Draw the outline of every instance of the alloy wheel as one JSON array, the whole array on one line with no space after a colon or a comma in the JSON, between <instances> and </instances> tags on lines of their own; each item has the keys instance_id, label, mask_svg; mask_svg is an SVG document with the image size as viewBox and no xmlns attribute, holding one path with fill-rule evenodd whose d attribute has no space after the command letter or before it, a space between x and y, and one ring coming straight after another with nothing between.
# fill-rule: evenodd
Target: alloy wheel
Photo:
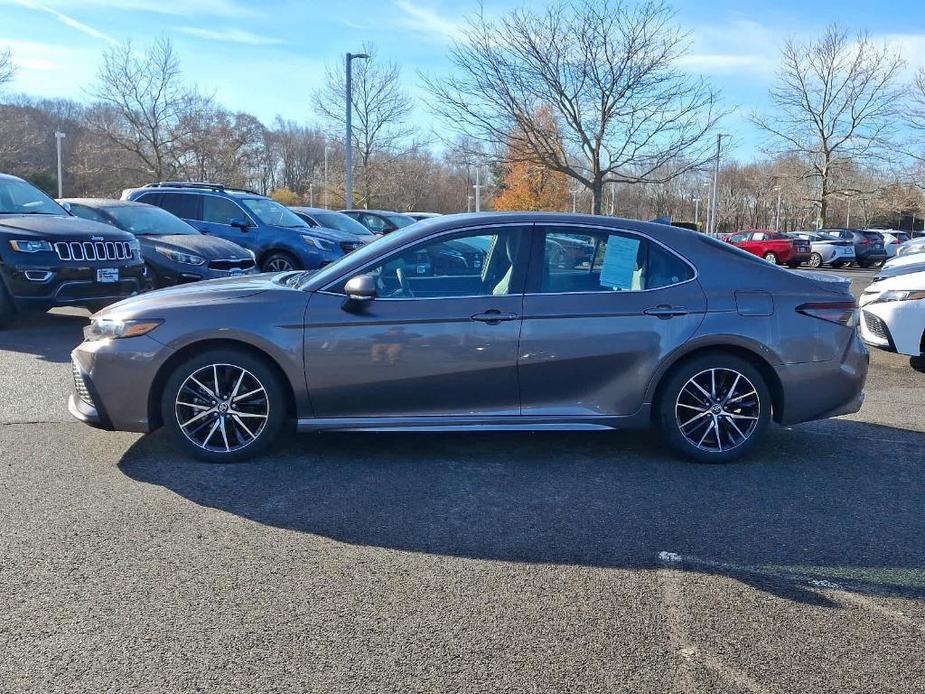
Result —
<instances>
[{"instance_id":1,"label":"alloy wheel","mask_svg":"<svg viewBox=\"0 0 925 694\"><path fill-rule=\"evenodd\" d=\"M772 264L777 265L777 256L772 252L768 252L763 256L766 261Z\"/></svg>"},{"instance_id":2,"label":"alloy wheel","mask_svg":"<svg viewBox=\"0 0 925 694\"><path fill-rule=\"evenodd\" d=\"M290 261L284 257L280 256L274 256L266 263L266 270L273 272L279 272L290 271L295 269Z\"/></svg>"},{"instance_id":3,"label":"alloy wheel","mask_svg":"<svg viewBox=\"0 0 925 694\"><path fill-rule=\"evenodd\" d=\"M731 450L743 444L751 437L758 425L761 412L761 402L756 388L748 378L736 370L727 368L714 368L702 371L689 379L679 392L675 406L675 415L678 428L685 439L693 446L700 450L711 453L719 453Z\"/></svg>"},{"instance_id":4,"label":"alloy wheel","mask_svg":"<svg viewBox=\"0 0 925 694\"><path fill-rule=\"evenodd\" d=\"M180 429L189 441L203 450L216 453L229 453L240 450L256 441L266 426L270 413L270 405L266 388L253 373L241 367L230 364L211 364L200 368L186 378L178 390L175 402L176 418Z\"/></svg>"},{"instance_id":5,"label":"alloy wheel","mask_svg":"<svg viewBox=\"0 0 925 694\"><path fill-rule=\"evenodd\" d=\"M816 252L813 252L810 257L809 263L808 263L810 267L814 268L818 268L822 266L822 258L820 254Z\"/></svg>"}]
</instances>

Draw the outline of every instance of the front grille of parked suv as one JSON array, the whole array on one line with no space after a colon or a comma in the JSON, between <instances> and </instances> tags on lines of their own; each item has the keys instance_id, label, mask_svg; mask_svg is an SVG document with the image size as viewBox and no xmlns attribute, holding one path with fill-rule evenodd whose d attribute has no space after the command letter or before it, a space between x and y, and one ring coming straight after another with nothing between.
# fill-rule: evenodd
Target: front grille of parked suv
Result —
<instances>
[{"instance_id":1,"label":"front grille of parked suv","mask_svg":"<svg viewBox=\"0 0 925 694\"><path fill-rule=\"evenodd\" d=\"M73 242L58 242L54 244L55 251L61 261L114 261L131 259L133 255L131 244L126 241Z\"/></svg>"},{"instance_id":2,"label":"front grille of parked suv","mask_svg":"<svg viewBox=\"0 0 925 694\"><path fill-rule=\"evenodd\" d=\"M83 402L91 406L95 406L91 395L87 387L82 374L76 362L72 362L72 370L75 389L77 394Z\"/></svg>"},{"instance_id":3,"label":"front grille of parked suv","mask_svg":"<svg viewBox=\"0 0 925 694\"><path fill-rule=\"evenodd\" d=\"M230 270L237 269L246 270L254 267L255 263L253 259L249 258L243 258L241 259L223 259L213 260L208 263L208 268L219 270Z\"/></svg>"}]
</instances>

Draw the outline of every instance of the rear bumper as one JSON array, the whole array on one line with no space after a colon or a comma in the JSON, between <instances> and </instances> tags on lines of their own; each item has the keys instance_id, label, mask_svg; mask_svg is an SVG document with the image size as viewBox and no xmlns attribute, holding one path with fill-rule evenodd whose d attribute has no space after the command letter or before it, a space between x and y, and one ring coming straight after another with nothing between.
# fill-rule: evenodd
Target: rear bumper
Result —
<instances>
[{"instance_id":1,"label":"rear bumper","mask_svg":"<svg viewBox=\"0 0 925 694\"><path fill-rule=\"evenodd\" d=\"M781 424L787 425L858 412L864 401L864 387L869 365L869 352L858 334L854 331L841 358L828 361L780 365L776 368L783 390L783 406L779 418Z\"/></svg>"}]
</instances>

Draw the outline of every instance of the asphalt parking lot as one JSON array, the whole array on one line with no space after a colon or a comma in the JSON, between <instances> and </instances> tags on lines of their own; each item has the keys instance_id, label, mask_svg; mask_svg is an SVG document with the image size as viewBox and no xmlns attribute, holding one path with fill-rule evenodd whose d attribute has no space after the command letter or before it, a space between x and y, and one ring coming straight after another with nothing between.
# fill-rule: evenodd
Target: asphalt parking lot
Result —
<instances>
[{"instance_id":1,"label":"asphalt parking lot","mask_svg":"<svg viewBox=\"0 0 925 694\"><path fill-rule=\"evenodd\" d=\"M25 320L0 334L0 689L4 692L764 692L925 692L925 363L874 351L865 406L858 415L771 431L760 453L740 465L699 466L674 460L653 433L336 434L297 437L271 456L249 465L211 466L180 459L164 435L107 434L71 421L63 404L70 387L68 352L79 340L86 312L62 311ZM873 272L847 269L858 291Z\"/></svg>"}]
</instances>

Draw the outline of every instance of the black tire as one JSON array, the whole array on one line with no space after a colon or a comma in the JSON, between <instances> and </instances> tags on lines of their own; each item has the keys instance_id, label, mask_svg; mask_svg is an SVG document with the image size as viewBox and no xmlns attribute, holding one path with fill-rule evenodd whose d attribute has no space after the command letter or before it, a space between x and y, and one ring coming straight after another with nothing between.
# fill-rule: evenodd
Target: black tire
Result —
<instances>
[{"instance_id":1,"label":"black tire","mask_svg":"<svg viewBox=\"0 0 925 694\"><path fill-rule=\"evenodd\" d=\"M833 269L838 269L850 264L843 261L834 261L830 263L830 265Z\"/></svg>"},{"instance_id":2,"label":"black tire","mask_svg":"<svg viewBox=\"0 0 925 694\"><path fill-rule=\"evenodd\" d=\"M857 261L858 268L859 267L865 269L869 268L873 264L868 261Z\"/></svg>"},{"instance_id":3,"label":"black tire","mask_svg":"<svg viewBox=\"0 0 925 694\"><path fill-rule=\"evenodd\" d=\"M291 254L284 251L272 251L262 259L261 268L262 272L282 272L290 270L299 270L304 269L299 261Z\"/></svg>"},{"instance_id":4,"label":"black tire","mask_svg":"<svg viewBox=\"0 0 925 694\"><path fill-rule=\"evenodd\" d=\"M260 454L280 439L288 419L286 391L280 375L265 359L247 352L233 349L213 349L188 359L175 368L168 378L161 399L161 410L163 422L183 451L193 457L206 462L221 463L241 462ZM212 400L193 383L193 388L185 387L191 377L199 373L213 373L209 367L218 368L220 401ZM232 398L234 381L240 370L247 374L240 384L250 392L258 387L263 389L250 399L236 404ZM209 408L210 412L202 416L203 427L188 425L185 431L179 417L187 417L183 424L189 424L189 419L206 411L202 408ZM195 440L205 437L205 445ZM227 406L219 412L222 401ZM248 409L236 412L235 407Z\"/></svg>"},{"instance_id":5,"label":"black tire","mask_svg":"<svg viewBox=\"0 0 925 694\"><path fill-rule=\"evenodd\" d=\"M788 268L792 269L796 269L800 267L801 263L797 261L791 261L787 263Z\"/></svg>"},{"instance_id":6,"label":"black tire","mask_svg":"<svg viewBox=\"0 0 925 694\"><path fill-rule=\"evenodd\" d=\"M762 256L766 261L777 266L778 262L778 256L774 253L769 251Z\"/></svg>"},{"instance_id":7,"label":"black tire","mask_svg":"<svg viewBox=\"0 0 925 694\"><path fill-rule=\"evenodd\" d=\"M6 327L12 322L16 315L15 307L5 287L1 282L0 284L0 330Z\"/></svg>"},{"instance_id":8,"label":"black tire","mask_svg":"<svg viewBox=\"0 0 925 694\"><path fill-rule=\"evenodd\" d=\"M142 285L141 292L147 292L152 291L161 287L156 273L150 265L146 264L145 267L145 275L142 281Z\"/></svg>"},{"instance_id":9,"label":"black tire","mask_svg":"<svg viewBox=\"0 0 925 694\"><path fill-rule=\"evenodd\" d=\"M658 426L676 451L690 460L701 463L729 463L747 455L759 442L766 430L771 418L771 398L769 389L760 371L749 362L739 357L721 352L704 354L682 362L671 369L666 376L656 408ZM711 402L704 395L688 384L694 377L711 391L709 379L711 370L716 370L717 384L715 391L720 394L734 383L733 394L726 395L726 399L733 398L735 404L723 403L720 408L725 415L714 416ZM682 422L679 413L690 413L692 419ZM709 433L710 426L720 427L719 435ZM748 383L753 387L754 396L741 396L748 392ZM690 398L694 391L702 398L702 403ZM692 440L701 436L702 447ZM737 441L736 430L744 437ZM705 414L700 412L701 407L709 411ZM735 381L736 373L741 379ZM707 425L701 429L702 422Z\"/></svg>"},{"instance_id":10,"label":"black tire","mask_svg":"<svg viewBox=\"0 0 925 694\"><path fill-rule=\"evenodd\" d=\"M812 252L809 259L808 264L810 268L817 269L822 267L823 263L823 259L820 253L816 252ZM831 266L835 267L834 262Z\"/></svg>"}]
</instances>

